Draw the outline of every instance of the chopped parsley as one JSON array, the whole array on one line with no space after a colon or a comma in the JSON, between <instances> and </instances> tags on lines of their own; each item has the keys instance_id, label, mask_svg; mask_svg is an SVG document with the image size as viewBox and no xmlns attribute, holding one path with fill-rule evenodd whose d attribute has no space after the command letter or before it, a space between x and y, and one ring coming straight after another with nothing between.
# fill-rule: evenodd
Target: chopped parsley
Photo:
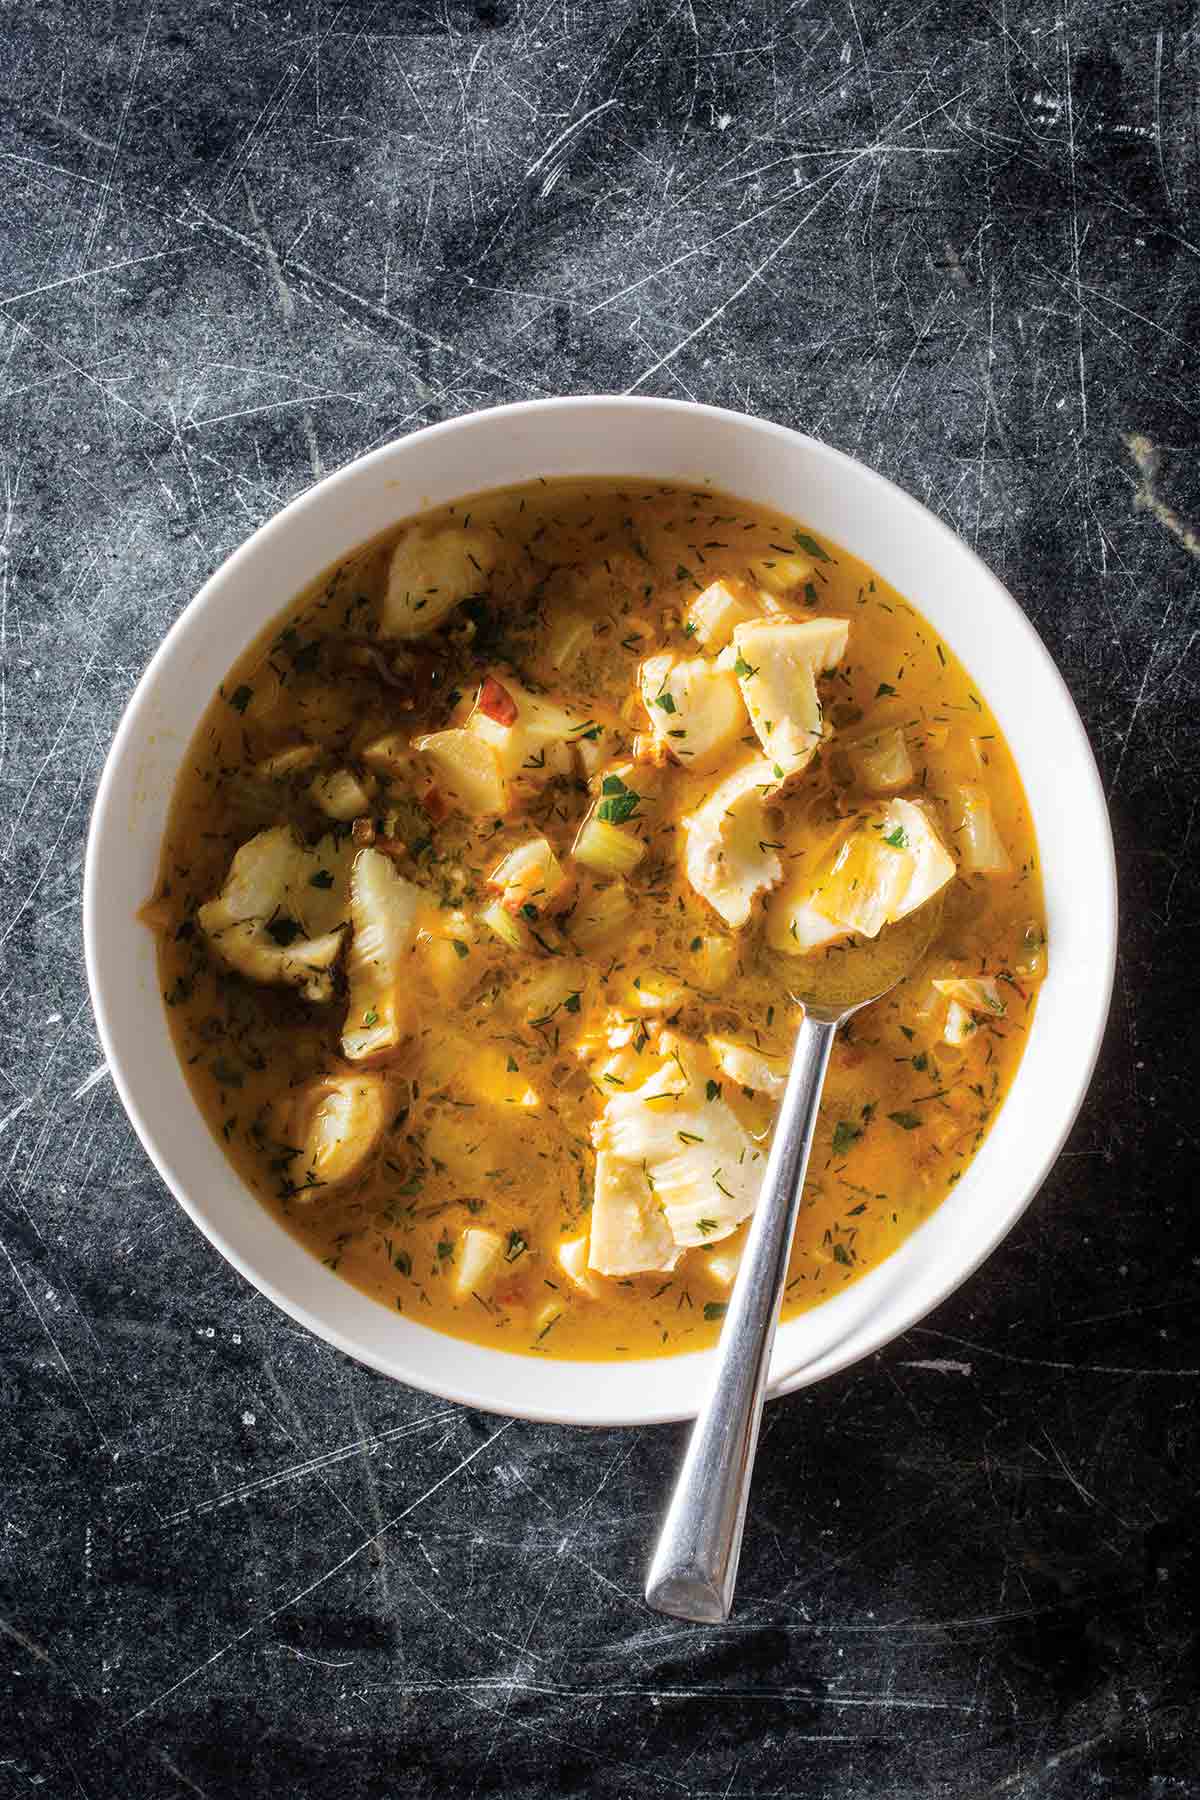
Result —
<instances>
[{"instance_id":1,"label":"chopped parsley","mask_svg":"<svg viewBox=\"0 0 1200 1800\"><path fill-rule=\"evenodd\" d=\"M888 1113L887 1117L894 1123L904 1130L909 1131L919 1128L922 1123L921 1117L910 1110L902 1110Z\"/></svg>"},{"instance_id":2,"label":"chopped parsley","mask_svg":"<svg viewBox=\"0 0 1200 1800\"><path fill-rule=\"evenodd\" d=\"M846 1155L852 1145L863 1136L862 1128L842 1119L837 1123L833 1134L832 1149L834 1156Z\"/></svg>"},{"instance_id":3,"label":"chopped parsley","mask_svg":"<svg viewBox=\"0 0 1200 1800\"><path fill-rule=\"evenodd\" d=\"M832 560L829 555L811 534L797 529L792 532L792 540L803 552L821 562L828 562Z\"/></svg>"}]
</instances>

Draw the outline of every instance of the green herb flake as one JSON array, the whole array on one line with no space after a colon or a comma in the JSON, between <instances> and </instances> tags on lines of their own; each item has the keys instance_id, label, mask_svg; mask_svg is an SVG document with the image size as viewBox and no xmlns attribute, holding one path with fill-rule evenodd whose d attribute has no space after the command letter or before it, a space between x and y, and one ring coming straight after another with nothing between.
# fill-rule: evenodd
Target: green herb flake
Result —
<instances>
[{"instance_id":1,"label":"green herb flake","mask_svg":"<svg viewBox=\"0 0 1200 1800\"><path fill-rule=\"evenodd\" d=\"M253 690L250 686L243 684L238 686L228 698L228 703L240 714L244 714L249 703L253 696Z\"/></svg>"},{"instance_id":2,"label":"green herb flake","mask_svg":"<svg viewBox=\"0 0 1200 1800\"><path fill-rule=\"evenodd\" d=\"M705 1320L709 1322L716 1322L724 1317L728 1309L728 1303L711 1301L704 1304L703 1312Z\"/></svg>"},{"instance_id":3,"label":"green herb flake","mask_svg":"<svg viewBox=\"0 0 1200 1800\"><path fill-rule=\"evenodd\" d=\"M792 532L792 540L803 552L821 562L828 562L832 560L829 555L811 534L797 529Z\"/></svg>"},{"instance_id":4,"label":"green herb flake","mask_svg":"<svg viewBox=\"0 0 1200 1800\"><path fill-rule=\"evenodd\" d=\"M904 1130L909 1131L919 1128L922 1123L921 1117L908 1109L894 1112L890 1112L887 1116L890 1120Z\"/></svg>"},{"instance_id":5,"label":"green herb flake","mask_svg":"<svg viewBox=\"0 0 1200 1800\"><path fill-rule=\"evenodd\" d=\"M841 1156L847 1153L852 1145L863 1136L862 1128L843 1120L837 1123L833 1134L832 1151L834 1156Z\"/></svg>"},{"instance_id":6,"label":"green herb flake","mask_svg":"<svg viewBox=\"0 0 1200 1800\"><path fill-rule=\"evenodd\" d=\"M470 953L469 945L463 941L455 938L450 940L453 946L455 954L461 959L465 959Z\"/></svg>"},{"instance_id":7,"label":"green herb flake","mask_svg":"<svg viewBox=\"0 0 1200 1800\"><path fill-rule=\"evenodd\" d=\"M875 696L876 699L883 697L895 696L897 692L896 688L889 683L883 682L877 688Z\"/></svg>"},{"instance_id":8,"label":"green herb flake","mask_svg":"<svg viewBox=\"0 0 1200 1800\"><path fill-rule=\"evenodd\" d=\"M709 1079L706 1084L706 1100L710 1102L720 1097L721 1093L721 1084L713 1079Z\"/></svg>"}]
</instances>

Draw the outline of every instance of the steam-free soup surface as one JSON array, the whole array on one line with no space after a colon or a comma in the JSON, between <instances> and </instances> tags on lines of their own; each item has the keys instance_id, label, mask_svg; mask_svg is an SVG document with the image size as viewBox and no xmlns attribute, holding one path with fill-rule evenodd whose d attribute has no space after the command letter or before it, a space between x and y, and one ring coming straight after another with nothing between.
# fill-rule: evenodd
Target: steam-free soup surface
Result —
<instances>
[{"instance_id":1,"label":"steam-free soup surface","mask_svg":"<svg viewBox=\"0 0 1200 1800\"><path fill-rule=\"evenodd\" d=\"M400 527L353 555L289 607L222 684L189 751L172 808L150 922L159 933L162 986L178 1051L202 1113L251 1192L326 1265L390 1308L445 1332L515 1351L574 1358L646 1356L702 1347L718 1334L764 1162L799 1011L790 995L844 988L847 957L884 975L890 931L928 906L942 910L931 950L896 990L846 1026L835 1045L789 1273L784 1314L819 1303L889 1255L958 1182L1006 1094L1023 1049L1047 952L1036 848L1020 779L981 689L907 601L834 543L727 496L620 481L495 492Z\"/></svg>"}]
</instances>

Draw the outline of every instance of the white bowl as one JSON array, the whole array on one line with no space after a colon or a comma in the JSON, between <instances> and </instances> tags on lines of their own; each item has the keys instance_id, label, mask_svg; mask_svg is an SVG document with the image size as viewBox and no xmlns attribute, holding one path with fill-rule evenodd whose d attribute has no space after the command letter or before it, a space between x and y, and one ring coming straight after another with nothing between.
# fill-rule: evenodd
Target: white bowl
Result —
<instances>
[{"instance_id":1,"label":"white bowl","mask_svg":"<svg viewBox=\"0 0 1200 1800\"><path fill-rule=\"evenodd\" d=\"M1009 594L965 545L911 497L847 456L781 426L709 407L641 398L579 397L501 407L428 428L353 462L294 501L231 556L191 602L155 654L121 721L100 784L88 844L84 897L85 952L99 1033L123 1104L154 1164L187 1213L228 1260L282 1310L349 1355L410 1384L473 1406L540 1419L587 1424L644 1423L693 1415L711 1362L708 1351L642 1362L576 1363L516 1355L443 1336L366 1298L307 1253L244 1188L204 1124L177 1063L157 982L153 936L134 916L152 891L170 796L182 756L218 683L262 627L328 565L396 521L462 496L539 477L631 475L712 487L792 515L865 560L915 603L980 683L1010 744L1025 783L1040 847L1049 925L1049 968L1018 1077L982 1149L953 1193L890 1259L844 1292L779 1328L771 1370L775 1395L816 1381L874 1351L928 1313L980 1264L1030 1203L1074 1121L1095 1063L1109 1004L1115 962L1116 888L1110 829L1097 771L1075 707L1041 642Z\"/></svg>"}]
</instances>

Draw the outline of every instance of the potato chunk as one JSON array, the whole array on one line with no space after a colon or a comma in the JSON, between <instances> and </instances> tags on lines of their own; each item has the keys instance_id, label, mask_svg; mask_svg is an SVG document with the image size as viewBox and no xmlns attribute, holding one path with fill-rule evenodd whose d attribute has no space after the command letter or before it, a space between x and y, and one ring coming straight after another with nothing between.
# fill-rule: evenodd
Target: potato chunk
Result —
<instances>
[{"instance_id":1,"label":"potato chunk","mask_svg":"<svg viewBox=\"0 0 1200 1800\"><path fill-rule=\"evenodd\" d=\"M397 542L390 562L387 589L382 603L380 630L384 637L405 639L422 636L434 630L461 601L486 592L498 558L497 540L477 529L448 528L432 532L416 525L405 532Z\"/></svg>"},{"instance_id":2,"label":"potato chunk","mask_svg":"<svg viewBox=\"0 0 1200 1800\"><path fill-rule=\"evenodd\" d=\"M728 644L736 626L761 617L763 609L753 589L746 583L729 577L712 582L690 605L685 619L686 630L709 655L714 655Z\"/></svg>"},{"instance_id":3,"label":"potato chunk","mask_svg":"<svg viewBox=\"0 0 1200 1800\"><path fill-rule=\"evenodd\" d=\"M738 682L730 672L703 658L679 659L667 651L646 659L640 670L639 685L654 737L691 772L709 769L728 756L745 729L746 717Z\"/></svg>"},{"instance_id":4,"label":"potato chunk","mask_svg":"<svg viewBox=\"0 0 1200 1800\"><path fill-rule=\"evenodd\" d=\"M789 1066L786 1058L767 1054L756 1048L715 1035L708 1038L708 1046L722 1073L738 1086L779 1099L786 1088Z\"/></svg>"},{"instance_id":5,"label":"potato chunk","mask_svg":"<svg viewBox=\"0 0 1200 1800\"><path fill-rule=\"evenodd\" d=\"M846 620L820 618L803 621L767 619L736 626L732 644L718 660L736 674L746 708L764 753L779 781L795 776L808 766L824 735L822 711L816 688L816 674L835 665L845 653L849 626Z\"/></svg>"},{"instance_id":6,"label":"potato chunk","mask_svg":"<svg viewBox=\"0 0 1200 1800\"><path fill-rule=\"evenodd\" d=\"M390 858L369 847L357 855L351 877L352 944L347 961L349 1000L342 1040L343 1053L352 1062L372 1062L389 1057L412 1030L414 999L409 958L421 910L427 901L421 890L398 874Z\"/></svg>"},{"instance_id":7,"label":"potato chunk","mask_svg":"<svg viewBox=\"0 0 1200 1800\"><path fill-rule=\"evenodd\" d=\"M472 816L504 815L508 807L507 788L494 753L488 744L467 729L449 729L418 739L414 747L428 758L436 774L440 789L455 808Z\"/></svg>"},{"instance_id":8,"label":"potato chunk","mask_svg":"<svg viewBox=\"0 0 1200 1800\"><path fill-rule=\"evenodd\" d=\"M329 817L345 824L369 812L372 797L378 788L372 775L359 775L344 767L316 776L309 789L309 794L315 805Z\"/></svg>"},{"instance_id":9,"label":"potato chunk","mask_svg":"<svg viewBox=\"0 0 1200 1800\"><path fill-rule=\"evenodd\" d=\"M374 1150L387 1122L387 1092L382 1076L356 1071L319 1077L286 1099L280 1124L287 1141L301 1144L288 1167L288 1177L298 1199L310 1199L316 1190L343 1185L359 1173Z\"/></svg>"},{"instance_id":10,"label":"potato chunk","mask_svg":"<svg viewBox=\"0 0 1200 1800\"><path fill-rule=\"evenodd\" d=\"M344 864L326 839L314 851L304 847L290 826L277 826L257 834L236 852L219 897L198 908L197 921L219 956L232 969L263 984L294 986L309 1000L321 1002L333 997L332 969L342 946L346 886Z\"/></svg>"},{"instance_id":11,"label":"potato chunk","mask_svg":"<svg viewBox=\"0 0 1200 1800\"><path fill-rule=\"evenodd\" d=\"M691 885L731 927L746 925L757 896L780 881L783 869L767 828L765 795L776 784L770 763L756 756L729 775L695 813L681 820L686 834L685 869Z\"/></svg>"},{"instance_id":12,"label":"potato chunk","mask_svg":"<svg viewBox=\"0 0 1200 1800\"><path fill-rule=\"evenodd\" d=\"M857 779L863 786L875 793L902 789L914 780L914 768L903 732L898 726L880 731L846 746L846 752Z\"/></svg>"},{"instance_id":13,"label":"potato chunk","mask_svg":"<svg viewBox=\"0 0 1200 1800\"><path fill-rule=\"evenodd\" d=\"M454 1282L454 1289L459 1298L465 1299L474 1295L486 1300L501 1270L504 1247L503 1240L497 1232L481 1227L467 1227L460 1236Z\"/></svg>"},{"instance_id":14,"label":"potato chunk","mask_svg":"<svg viewBox=\"0 0 1200 1800\"><path fill-rule=\"evenodd\" d=\"M467 722L467 731L491 749L503 780L517 789L538 789L554 776L568 774L572 766L571 745L576 734L589 724L586 715L578 714L548 698L533 694L503 671L488 674L480 685L474 709Z\"/></svg>"}]
</instances>

